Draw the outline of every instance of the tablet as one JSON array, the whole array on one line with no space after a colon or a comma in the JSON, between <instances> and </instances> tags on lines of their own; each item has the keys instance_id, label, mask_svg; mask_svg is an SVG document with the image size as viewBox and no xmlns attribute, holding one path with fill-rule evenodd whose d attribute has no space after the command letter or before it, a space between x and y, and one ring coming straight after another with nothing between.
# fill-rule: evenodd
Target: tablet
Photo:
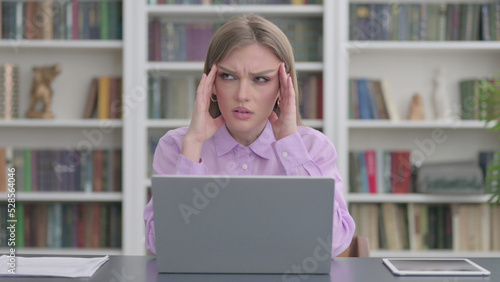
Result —
<instances>
[{"instance_id":1,"label":"tablet","mask_svg":"<svg viewBox=\"0 0 500 282\"><path fill-rule=\"evenodd\" d=\"M383 262L393 274L403 276L407 275L433 276L445 275L450 276L487 276L492 273L468 259L460 258L383 258Z\"/></svg>"}]
</instances>

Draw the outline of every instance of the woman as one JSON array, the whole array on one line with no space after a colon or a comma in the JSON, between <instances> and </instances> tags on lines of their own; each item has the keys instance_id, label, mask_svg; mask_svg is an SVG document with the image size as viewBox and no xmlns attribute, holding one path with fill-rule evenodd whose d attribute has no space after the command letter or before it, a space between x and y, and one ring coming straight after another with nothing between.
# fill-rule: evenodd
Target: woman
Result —
<instances>
[{"instance_id":1,"label":"woman","mask_svg":"<svg viewBox=\"0 0 500 282\"><path fill-rule=\"evenodd\" d=\"M154 158L153 166L155 174L202 175L282 175L331 177L336 180L332 248L332 257L336 256L348 247L354 234L355 224L347 209L343 194L343 184L336 165L337 155L334 146L328 138L319 131L301 125L298 109L297 82L293 53L289 41L280 29L260 16L246 15L233 18L216 32L209 46L203 74L197 90L193 115L189 127L172 130L160 139ZM146 247L152 254L156 254L155 245L153 206L153 199L146 207L144 214L146 225Z\"/></svg>"}]
</instances>

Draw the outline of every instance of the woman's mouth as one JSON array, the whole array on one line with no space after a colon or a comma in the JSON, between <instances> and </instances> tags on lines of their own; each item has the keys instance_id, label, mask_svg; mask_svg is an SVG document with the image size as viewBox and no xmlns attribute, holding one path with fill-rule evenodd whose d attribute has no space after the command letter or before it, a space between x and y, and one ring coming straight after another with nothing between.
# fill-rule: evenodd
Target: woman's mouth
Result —
<instances>
[{"instance_id":1,"label":"woman's mouth","mask_svg":"<svg viewBox=\"0 0 500 282\"><path fill-rule=\"evenodd\" d=\"M232 112L234 117L238 119L248 119L252 117L253 113L253 112L248 109L244 107L235 107Z\"/></svg>"}]
</instances>

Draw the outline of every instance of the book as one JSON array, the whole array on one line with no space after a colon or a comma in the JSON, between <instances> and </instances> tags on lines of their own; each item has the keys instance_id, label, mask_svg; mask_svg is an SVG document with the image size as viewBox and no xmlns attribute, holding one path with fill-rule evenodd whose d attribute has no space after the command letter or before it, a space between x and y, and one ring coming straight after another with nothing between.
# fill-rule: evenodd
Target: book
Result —
<instances>
[{"instance_id":1,"label":"book","mask_svg":"<svg viewBox=\"0 0 500 282\"><path fill-rule=\"evenodd\" d=\"M98 80L97 106L97 117L100 119L109 119L110 103L110 78L106 76L101 76Z\"/></svg>"},{"instance_id":2,"label":"book","mask_svg":"<svg viewBox=\"0 0 500 282\"><path fill-rule=\"evenodd\" d=\"M38 2L36 13L37 16L41 17L40 21L43 23L40 27L39 26L40 30L39 39L50 40L54 38L54 32L53 28L54 16L53 12L54 10L54 2L55 1L51 0L44 1Z\"/></svg>"},{"instance_id":3,"label":"book","mask_svg":"<svg viewBox=\"0 0 500 282\"><path fill-rule=\"evenodd\" d=\"M93 115L96 108L97 99L98 93L98 79L96 78L92 78L90 86L88 91L87 98L84 110L83 117L84 118L91 118Z\"/></svg>"},{"instance_id":4,"label":"book","mask_svg":"<svg viewBox=\"0 0 500 282\"><path fill-rule=\"evenodd\" d=\"M12 64L8 63L3 63L5 64L0 65L0 119L4 119L8 120L11 119L18 118L19 114L19 69L17 65Z\"/></svg>"},{"instance_id":5,"label":"book","mask_svg":"<svg viewBox=\"0 0 500 282\"><path fill-rule=\"evenodd\" d=\"M402 230L399 228L403 227L398 226L397 213L398 215L397 207L395 203L382 203L381 207L383 219L383 227L385 231L386 238L387 244L387 250L403 250L403 245L401 239L402 238L401 234Z\"/></svg>"},{"instance_id":6,"label":"book","mask_svg":"<svg viewBox=\"0 0 500 282\"><path fill-rule=\"evenodd\" d=\"M393 121L399 121L400 119L399 111L397 107L396 103L394 99L392 89L389 82L386 80L382 79L380 82L381 91L383 95L388 117Z\"/></svg>"},{"instance_id":7,"label":"book","mask_svg":"<svg viewBox=\"0 0 500 282\"><path fill-rule=\"evenodd\" d=\"M396 151L392 153L391 165L392 163L392 179L391 188L393 193L411 193L412 166L410 158L410 151Z\"/></svg>"},{"instance_id":8,"label":"book","mask_svg":"<svg viewBox=\"0 0 500 282\"><path fill-rule=\"evenodd\" d=\"M365 153L365 160L366 168L368 183L368 189L369 193L375 194L379 188L377 186L377 168L378 170L377 163L376 154L375 150L366 150Z\"/></svg>"}]
</instances>

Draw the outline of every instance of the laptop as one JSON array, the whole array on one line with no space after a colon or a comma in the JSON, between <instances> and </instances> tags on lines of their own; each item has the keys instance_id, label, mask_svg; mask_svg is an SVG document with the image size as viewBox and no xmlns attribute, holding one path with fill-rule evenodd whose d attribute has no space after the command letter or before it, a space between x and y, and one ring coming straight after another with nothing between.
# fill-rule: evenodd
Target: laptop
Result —
<instances>
[{"instance_id":1,"label":"laptop","mask_svg":"<svg viewBox=\"0 0 500 282\"><path fill-rule=\"evenodd\" d=\"M263 274L329 274L331 265L331 250L333 215L334 179L319 177L261 176L163 176L152 176L152 191L154 207L157 270L161 273L230 273Z\"/></svg>"}]
</instances>

